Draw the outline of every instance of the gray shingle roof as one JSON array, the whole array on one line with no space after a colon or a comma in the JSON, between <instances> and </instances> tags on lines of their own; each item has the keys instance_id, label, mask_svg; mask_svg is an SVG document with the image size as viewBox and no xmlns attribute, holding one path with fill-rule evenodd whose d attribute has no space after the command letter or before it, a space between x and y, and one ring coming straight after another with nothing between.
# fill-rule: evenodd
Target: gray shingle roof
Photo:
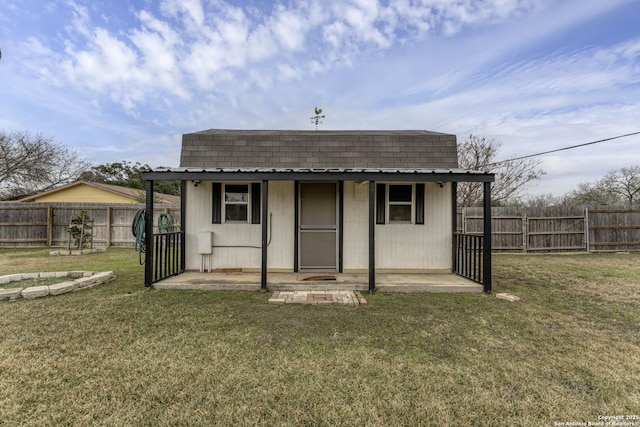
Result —
<instances>
[{"instance_id":1,"label":"gray shingle roof","mask_svg":"<svg viewBox=\"0 0 640 427\"><path fill-rule=\"evenodd\" d=\"M279 130L220 130L214 129L183 135L182 149L180 166L187 168L411 168L458 168L455 135L423 131L301 131Z\"/></svg>"}]
</instances>

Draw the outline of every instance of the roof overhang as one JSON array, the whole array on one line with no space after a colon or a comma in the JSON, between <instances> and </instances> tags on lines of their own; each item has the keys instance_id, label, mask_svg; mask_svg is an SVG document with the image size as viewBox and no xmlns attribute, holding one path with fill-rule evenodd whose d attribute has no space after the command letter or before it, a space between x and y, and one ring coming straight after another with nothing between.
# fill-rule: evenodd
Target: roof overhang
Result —
<instances>
[{"instance_id":1,"label":"roof overhang","mask_svg":"<svg viewBox=\"0 0 640 427\"><path fill-rule=\"evenodd\" d=\"M495 182L495 174L478 171L459 169L437 169L421 168L413 169L365 168L203 168L159 168L142 173L142 179L150 181L175 180L186 181L190 180L211 181L259 181L265 180L272 181L302 180L309 181L401 181L424 182Z\"/></svg>"}]
</instances>

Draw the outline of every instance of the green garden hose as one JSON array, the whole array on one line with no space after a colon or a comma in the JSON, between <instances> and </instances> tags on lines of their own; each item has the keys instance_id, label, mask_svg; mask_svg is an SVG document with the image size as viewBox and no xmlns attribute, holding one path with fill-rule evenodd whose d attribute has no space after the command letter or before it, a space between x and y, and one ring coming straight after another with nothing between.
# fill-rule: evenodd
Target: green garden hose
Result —
<instances>
[{"instance_id":1,"label":"green garden hose","mask_svg":"<svg viewBox=\"0 0 640 427\"><path fill-rule=\"evenodd\" d=\"M171 215L167 213L163 213L159 215L157 224L158 226L158 230L160 233L164 233L172 231L173 225L173 219Z\"/></svg>"},{"instance_id":2,"label":"green garden hose","mask_svg":"<svg viewBox=\"0 0 640 427\"><path fill-rule=\"evenodd\" d=\"M145 243L145 223L146 209L140 209L135 216L132 225L132 233L135 238L135 248L139 255L140 266L144 264L145 260L142 254L144 253L146 248ZM160 233L165 233L170 232L173 228L173 219L171 215L167 213L159 214L157 226Z\"/></svg>"},{"instance_id":3,"label":"green garden hose","mask_svg":"<svg viewBox=\"0 0 640 427\"><path fill-rule=\"evenodd\" d=\"M145 259L142 254L145 252L145 223L146 209L140 209L136 214L133 221L132 226L132 233L135 238L135 248L139 255L139 260L140 266L144 264Z\"/></svg>"}]
</instances>

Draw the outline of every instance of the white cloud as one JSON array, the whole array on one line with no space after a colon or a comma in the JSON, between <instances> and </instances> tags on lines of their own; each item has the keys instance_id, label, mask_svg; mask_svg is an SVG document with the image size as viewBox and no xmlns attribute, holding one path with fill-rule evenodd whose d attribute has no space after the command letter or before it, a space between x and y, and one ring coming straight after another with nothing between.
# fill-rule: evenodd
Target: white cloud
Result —
<instances>
[{"instance_id":1,"label":"white cloud","mask_svg":"<svg viewBox=\"0 0 640 427\"><path fill-rule=\"evenodd\" d=\"M201 91L216 88L223 82L243 79L257 67L264 73L289 79L343 64L352 64L355 59L371 50L389 49L396 41L418 36L426 31L440 28L445 32L454 32L462 26L505 19L533 5L527 0L486 0L480 5L470 0L453 3L436 0L411 1L397 0L384 7L378 0L316 1L301 2L288 6L278 3L264 15L223 1L204 3L199 0L162 0L158 15L144 9L137 12L138 25L130 28L108 28L97 25L88 8L77 2L70 2L66 44L61 67L69 82L95 93L106 93L131 113L143 103L159 96L169 95L187 98ZM260 78L261 85L268 84L271 78ZM272 65L265 62L277 59Z\"/></svg>"},{"instance_id":2,"label":"white cloud","mask_svg":"<svg viewBox=\"0 0 640 427\"><path fill-rule=\"evenodd\" d=\"M56 3L55 17L65 16L52 34L35 33L24 39L20 51L24 86L34 86L22 96L46 109L63 104L53 115L68 119L75 115L79 128L93 129L125 111L129 120L126 131L115 125L104 133L127 141L118 155L116 142L102 143L115 151L95 152L97 156L142 156L150 139L166 142L166 152L176 153L169 141L179 146L179 133L212 127L309 129L313 106L321 106L327 113L324 128L430 129L458 134L462 138L469 133L502 139L505 156L528 154L546 146L578 143L623 132L637 125L640 70L640 38L617 43L611 39L601 46L564 46L554 37L572 32L575 27L628 0L553 2L549 0L306 0L272 3L252 2L268 9L245 6L230 0L162 0L158 5L144 1L145 8L120 16L109 16L99 3L76 0L70 3ZM566 167L568 156L562 154L544 159L550 182L563 171L576 177L613 166L621 157L594 149L599 155L585 156L583 164ZM635 156L629 146L619 145L626 158ZM9 69L3 57L0 72Z\"/></svg>"},{"instance_id":3,"label":"white cloud","mask_svg":"<svg viewBox=\"0 0 640 427\"><path fill-rule=\"evenodd\" d=\"M203 25L205 18L205 14L201 0L162 0L160 4L160 8L163 13L170 16L183 17L185 27L189 27L193 25L199 27Z\"/></svg>"},{"instance_id":4,"label":"white cloud","mask_svg":"<svg viewBox=\"0 0 640 427\"><path fill-rule=\"evenodd\" d=\"M298 14L294 10L288 9L281 5L277 5L275 13L270 23L271 30L280 44L287 50L300 51L304 46L305 36L310 24L307 21L305 17Z\"/></svg>"}]
</instances>

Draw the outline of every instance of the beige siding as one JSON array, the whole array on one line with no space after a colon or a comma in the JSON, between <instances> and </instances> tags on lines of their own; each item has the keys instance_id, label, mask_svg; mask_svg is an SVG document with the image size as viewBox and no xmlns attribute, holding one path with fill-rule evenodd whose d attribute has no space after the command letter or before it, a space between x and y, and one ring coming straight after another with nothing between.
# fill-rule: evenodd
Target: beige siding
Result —
<instances>
[{"instance_id":1,"label":"beige siding","mask_svg":"<svg viewBox=\"0 0 640 427\"><path fill-rule=\"evenodd\" d=\"M442 188L434 183L426 183L425 225L389 224L376 226L376 264L378 269L447 270L451 268L451 192L449 183ZM243 224L211 224L211 182L203 182L197 187L187 184L186 245L187 270L200 269L200 257L197 250L197 233L201 231L214 231L213 268L232 268L259 269L261 264L261 225ZM292 271L294 256L294 183L290 181L284 182L274 181L269 183L270 246L268 252L268 264L271 271ZM368 183L344 182L344 230L343 267L345 271L365 271L368 267ZM250 246L241 248L220 247L216 246Z\"/></svg>"},{"instance_id":2,"label":"beige siding","mask_svg":"<svg viewBox=\"0 0 640 427\"><path fill-rule=\"evenodd\" d=\"M413 270L449 270L451 266L451 194L450 183L441 188L436 183L427 183L425 191L425 225L395 224L376 225L376 268L384 270L406 269ZM344 262L344 270L366 270L368 266L368 183L345 183Z\"/></svg>"},{"instance_id":3,"label":"beige siding","mask_svg":"<svg viewBox=\"0 0 640 427\"><path fill-rule=\"evenodd\" d=\"M268 249L268 261L269 269L280 270L293 271L294 253L294 218L295 214L294 209L294 182L290 181L283 182L279 181L273 181L269 183L269 200L270 230L271 242Z\"/></svg>"},{"instance_id":4,"label":"beige siding","mask_svg":"<svg viewBox=\"0 0 640 427\"><path fill-rule=\"evenodd\" d=\"M210 182L202 182L196 187L189 182L187 190L186 241L186 270L195 270L200 268L200 258L197 245L197 233L203 231L213 231L213 250L212 255L214 268L228 268L261 269L261 238L262 228L260 224L212 224L212 191ZM292 225L294 216L293 195L294 182L269 182L269 206L270 222L269 226L271 241L268 251L268 264L270 269L293 271L293 229Z\"/></svg>"},{"instance_id":5,"label":"beige siding","mask_svg":"<svg viewBox=\"0 0 640 427\"><path fill-rule=\"evenodd\" d=\"M136 200L96 188L84 185L80 185L51 193L37 197L33 202L72 202L95 203L138 203Z\"/></svg>"},{"instance_id":6,"label":"beige siding","mask_svg":"<svg viewBox=\"0 0 640 427\"><path fill-rule=\"evenodd\" d=\"M368 182L344 182L344 226L343 263L343 268L345 271L354 270L364 270L368 269L368 217L369 213L368 202L368 196L369 186Z\"/></svg>"}]
</instances>

